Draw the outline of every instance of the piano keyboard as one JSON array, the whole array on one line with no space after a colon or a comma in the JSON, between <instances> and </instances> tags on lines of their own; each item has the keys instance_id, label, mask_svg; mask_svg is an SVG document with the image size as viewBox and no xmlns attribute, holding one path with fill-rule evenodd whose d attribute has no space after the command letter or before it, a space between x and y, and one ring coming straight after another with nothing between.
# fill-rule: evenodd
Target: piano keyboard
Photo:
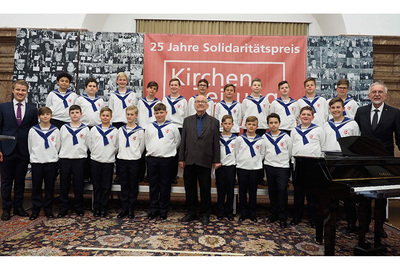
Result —
<instances>
[{"instance_id":1,"label":"piano keyboard","mask_svg":"<svg viewBox=\"0 0 400 267\"><path fill-rule=\"evenodd\" d=\"M390 185L374 186L364 186L356 187L358 186L353 187L354 192L358 192L373 191L380 191L391 190L395 190L400 189L400 184L392 184L394 185Z\"/></svg>"}]
</instances>

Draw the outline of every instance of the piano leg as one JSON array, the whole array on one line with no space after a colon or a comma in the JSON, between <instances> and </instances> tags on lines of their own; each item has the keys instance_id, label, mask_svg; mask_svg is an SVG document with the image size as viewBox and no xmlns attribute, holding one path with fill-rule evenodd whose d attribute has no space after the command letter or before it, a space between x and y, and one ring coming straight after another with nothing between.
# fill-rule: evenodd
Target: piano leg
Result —
<instances>
[{"instance_id":1,"label":"piano leg","mask_svg":"<svg viewBox=\"0 0 400 267\"><path fill-rule=\"evenodd\" d=\"M376 199L375 201L375 205L374 214L375 220L374 239L374 244L375 248L381 247L384 246L386 251L386 247L381 244L381 232L383 228L384 221L386 213L385 214L386 204L386 199L382 198L384 199Z\"/></svg>"},{"instance_id":2,"label":"piano leg","mask_svg":"<svg viewBox=\"0 0 400 267\"><path fill-rule=\"evenodd\" d=\"M334 256L335 248L336 230L336 226L338 209L338 205L339 205L338 201L331 201L328 206L329 208L329 212L324 222L323 228L324 234L324 255L327 256Z\"/></svg>"}]
</instances>

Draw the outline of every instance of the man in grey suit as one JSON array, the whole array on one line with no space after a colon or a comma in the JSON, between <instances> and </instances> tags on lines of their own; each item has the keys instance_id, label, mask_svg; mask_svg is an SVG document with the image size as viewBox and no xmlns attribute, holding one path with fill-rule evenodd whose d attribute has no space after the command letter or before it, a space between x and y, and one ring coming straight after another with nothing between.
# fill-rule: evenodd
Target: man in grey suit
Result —
<instances>
[{"instance_id":1,"label":"man in grey suit","mask_svg":"<svg viewBox=\"0 0 400 267\"><path fill-rule=\"evenodd\" d=\"M183 123L181 144L179 151L179 166L184 169L184 182L186 194L187 215L182 218L183 223L197 219L198 198L197 193L197 182L199 182L200 192L200 197L201 201L199 214L201 223L205 225L209 223L209 218L211 211L211 170L213 166L216 169L220 167L219 126L219 121L206 113L208 106L206 96L198 95L195 100L195 106L196 114L186 117Z\"/></svg>"}]
</instances>

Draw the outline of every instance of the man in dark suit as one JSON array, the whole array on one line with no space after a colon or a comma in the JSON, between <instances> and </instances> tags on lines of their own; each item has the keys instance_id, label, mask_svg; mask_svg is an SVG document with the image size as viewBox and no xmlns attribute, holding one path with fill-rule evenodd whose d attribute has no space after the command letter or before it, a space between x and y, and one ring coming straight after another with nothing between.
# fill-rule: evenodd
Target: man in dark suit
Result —
<instances>
[{"instance_id":1,"label":"man in dark suit","mask_svg":"<svg viewBox=\"0 0 400 267\"><path fill-rule=\"evenodd\" d=\"M372 104L358 108L354 119L358 123L361 132L361 136L364 136L374 138L381 140L387 152L388 156L394 156L394 150L393 135L394 133L396 146L399 147L400 141L400 110L390 106L383 102L387 99L388 93L388 89L383 83L375 82L369 88L368 98L371 100ZM367 225L369 225L371 216L370 203L370 199L367 205ZM382 228L382 237L387 237L387 235Z\"/></svg>"},{"instance_id":2,"label":"man in dark suit","mask_svg":"<svg viewBox=\"0 0 400 267\"><path fill-rule=\"evenodd\" d=\"M197 219L198 198L197 193L197 182L199 182L201 203L199 212L201 224L209 224L209 218L211 211L211 170L213 166L216 169L221 166L220 162L219 133L219 121L206 113L208 106L206 96L198 95L195 100L195 106L196 114L186 117L183 123L182 136L179 152L179 166L184 169L184 182L186 194L187 215L182 218L183 223Z\"/></svg>"},{"instance_id":3,"label":"man in dark suit","mask_svg":"<svg viewBox=\"0 0 400 267\"><path fill-rule=\"evenodd\" d=\"M380 82L376 82L370 85L368 96L372 103L366 106L358 108L354 119L358 123L361 132L361 136L376 138L381 140L389 156L394 156L393 132L395 135L395 143L399 148L400 142L400 113L399 109L390 106L383 102L387 99L388 88Z\"/></svg>"},{"instance_id":4,"label":"man in dark suit","mask_svg":"<svg viewBox=\"0 0 400 267\"><path fill-rule=\"evenodd\" d=\"M13 83L12 88L14 99L10 102L0 104L0 135L14 136L16 140L4 140L0 141L0 158L1 180L1 193L3 213L1 218L4 222L11 218L10 213L12 206L14 210L12 214L22 216L29 216L22 206L24 194L26 173L29 162L28 141L28 133L30 128L38 123L37 114L37 109L31 105L26 104L25 100L28 93L28 83L22 80ZM11 192L14 183L14 201L11 200Z\"/></svg>"}]
</instances>

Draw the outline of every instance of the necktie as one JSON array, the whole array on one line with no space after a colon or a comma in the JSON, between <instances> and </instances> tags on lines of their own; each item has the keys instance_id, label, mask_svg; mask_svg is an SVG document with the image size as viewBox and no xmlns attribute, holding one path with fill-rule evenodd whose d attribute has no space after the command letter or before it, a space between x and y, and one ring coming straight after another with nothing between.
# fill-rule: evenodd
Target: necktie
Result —
<instances>
[{"instance_id":1,"label":"necktie","mask_svg":"<svg viewBox=\"0 0 400 267\"><path fill-rule=\"evenodd\" d=\"M64 94L66 95L62 95L58 90L54 90L54 92L56 95L57 96L63 101L63 104L65 108L68 108L68 104L67 100L68 96L73 92L70 90L66 90L68 91Z\"/></svg>"},{"instance_id":2,"label":"necktie","mask_svg":"<svg viewBox=\"0 0 400 267\"><path fill-rule=\"evenodd\" d=\"M253 141L248 140L247 135L245 134L243 134L242 137L245 143L249 146L250 152L252 157L256 156L256 154L253 146L260 138L259 134L258 136L257 134Z\"/></svg>"},{"instance_id":3,"label":"necktie","mask_svg":"<svg viewBox=\"0 0 400 267\"><path fill-rule=\"evenodd\" d=\"M21 105L22 105L21 103L17 103L17 111L16 118L18 126L20 126L22 122L22 116Z\"/></svg>"},{"instance_id":4,"label":"necktie","mask_svg":"<svg viewBox=\"0 0 400 267\"><path fill-rule=\"evenodd\" d=\"M235 135L231 135L227 141L226 142L220 133L220 142L224 145L225 149L226 156L227 155L231 153L229 146L229 143L237 137Z\"/></svg>"},{"instance_id":5,"label":"necktie","mask_svg":"<svg viewBox=\"0 0 400 267\"><path fill-rule=\"evenodd\" d=\"M125 102L125 99L129 96L131 91L129 90L128 89L124 96L121 95L118 91L118 90L114 92L118 99L119 98L122 102L123 108L124 110L127 106Z\"/></svg>"},{"instance_id":6,"label":"necktie","mask_svg":"<svg viewBox=\"0 0 400 267\"><path fill-rule=\"evenodd\" d=\"M141 126L136 126L133 130L128 133L126 126L125 124L122 128L124 134L126 138L126 147L129 147L130 146L129 137L134 133L143 128L139 127Z\"/></svg>"},{"instance_id":7,"label":"necktie","mask_svg":"<svg viewBox=\"0 0 400 267\"><path fill-rule=\"evenodd\" d=\"M343 121L342 121L340 125L336 126L333 119L329 120L328 123L333 130L335 131L336 135L336 139L340 138L341 136L339 132L339 129L345 125L349 122L350 122L350 119L347 117L345 117Z\"/></svg>"},{"instance_id":8,"label":"necktie","mask_svg":"<svg viewBox=\"0 0 400 267\"><path fill-rule=\"evenodd\" d=\"M372 126L372 127L373 132L376 128L378 123L378 114L379 110L377 109L374 110L375 113L374 113L371 126Z\"/></svg>"},{"instance_id":9,"label":"necktie","mask_svg":"<svg viewBox=\"0 0 400 267\"><path fill-rule=\"evenodd\" d=\"M157 122L154 122L152 123L154 127L158 130L158 135L159 139L163 138L164 136L162 132L162 128L163 128L171 123L170 121L167 121L161 125L158 125Z\"/></svg>"},{"instance_id":10,"label":"necktie","mask_svg":"<svg viewBox=\"0 0 400 267\"><path fill-rule=\"evenodd\" d=\"M159 101L156 97L150 105L149 103L148 105L147 100L144 96L144 98L142 98L144 105L145 105L149 112L149 118L152 117L152 107L159 102Z\"/></svg>"},{"instance_id":11,"label":"necktie","mask_svg":"<svg viewBox=\"0 0 400 267\"><path fill-rule=\"evenodd\" d=\"M298 132L300 136L302 136L304 146L305 145L309 143L307 138L306 135L312 130L317 127L315 124L311 124L304 132L301 129L301 125L300 125L296 127L295 128L297 132Z\"/></svg>"},{"instance_id":12,"label":"necktie","mask_svg":"<svg viewBox=\"0 0 400 267\"><path fill-rule=\"evenodd\" d=\"M269 132L265 134L265 135L271 144L273 144L275 148L275 151L277 155L281 153L281 151L278 145L279 141L284 137L286 133L282 132L277 138L278 139L274 140L271 133Z\"/></svg>"},{"instance_id":13,"label":"necktie","mask_svg":"<svg viewBox=\"0 0 400 267\"><path fill-rule=\"evenodd\" d=\"M103 138L103 142L104 146L108 145L109 143L108 138L107 140L107 136L115 127L111 125L107 131L105 132L103 132L101 125L102 124L96 126L96 127L98 131L102 136Z\"/></svg>"},{"instance_id":14,"label":"necktie","mask_svg":"<svg viewBox=\"0 0 400 267\"><path fill-rule=\"evenodd\" d=\"M290 115L290 111L288 107L293 103L296 102L294 99L290 98L290 100L287 104L280 98L275 99L277 100L277 102L285 108L286 115L288 116Z\"/></svg>"},{"instance_id":15,"label":"necktie","mask_svg":"<svg viewBox=\"0 0 400 267\"><path fill-rule=\"evenodd\" d=\"M202 129L203 124L202 122L202 118L204 117L197 117L197 131L198 137L200 136Z\"/></svg>"},{"instance_id":16,"label":"necktie","mask_svg":"<svg viewBox=\"0 0 400 267\"><path fill-rule=\"evenodd\" d=\"M78 144L78 140L76 135L83 129L87 126L83 125L85 124L81 124L78 128L79 129L75 130L70 126L70 123L66 123L68 124L65 124L66 128L68 131L72 136L73 141L73 145L74 145Z\"/></svg>"},{"instance_id":17,"label":"necktie","mask_svg":"<svg viewBox=\"0 0 400 267\"><path fill-rule=\"evenodd\" d=\"M260 106L261 102L265 99L264 98L263 96L260 96L260 99L258 101L251 96L248 96L247 99L251 101L255 104L256 104L258 111L258 113L261 113L262 111L261 104Z\"/></svg>"},{"instance_id":18,"label":"necktie","mask_svg":"<svg viewBox=\"0 0 400 267\"><path fill-rule=\"evenodd\" d=\"M222 107L226 109L229 115L232 115L232 110L237 104L237 102L233 100L231 107L230 105L229 107L223 99L221 102L220 100L220 105L221 103Z\"/></svg>"},{"instance_id":19,"label":"necktie","mask_svg":"<svg viewBox=\"0 0 400 267\"><path fill-rule=\"evenodd\" d=\"M301 98L306 102L306 104L312 107L314 111L314 113L317 113L317 111L314 107L314 105L319 98L319 97L317 94L314 99L313 99L311 103L305 96Z\"/></svg>"},{"instance_id":20,"label":"necktie","mask_svg":"<svg viewBox=\"0 0 400 267\"><path fill-rule=\"evenodd\" d=\"M38 135L44 139L44 141L45 149L49 148L49 145L48 138L53 132L53 131L57 129L58 128L53 125L51 125L48 132L46 133L44 133L42 129L41 129L39 125L37 125L32 128L37 132Z\"/></svg>"},{"instance_id":21,"label":"necktie","mask_svg":"<svg viewBox=\"0 0 400 267\"><path fill-rule=\"evenodd\" d=\"M174 102L170 96L167 96L167 100L171 107L172 113L173 114L177 113L176 112L175 105L176 104L182 99L183 99L183 96L179 96Z\"/></svg>"},{"instance_id":22,"label":"necktie","mask_svg":"<svg viewBox=\"0 0 400 267\"><path fill-rule=\"evenodd\" d=\"M98 110L95 104L95 103L99 98L97 97L94 99L93 100L88 97L87 95L83 95L84 99L85 99L90 103L91 103L93 111L96 112Z\"/></svg>"}]
</instances>

